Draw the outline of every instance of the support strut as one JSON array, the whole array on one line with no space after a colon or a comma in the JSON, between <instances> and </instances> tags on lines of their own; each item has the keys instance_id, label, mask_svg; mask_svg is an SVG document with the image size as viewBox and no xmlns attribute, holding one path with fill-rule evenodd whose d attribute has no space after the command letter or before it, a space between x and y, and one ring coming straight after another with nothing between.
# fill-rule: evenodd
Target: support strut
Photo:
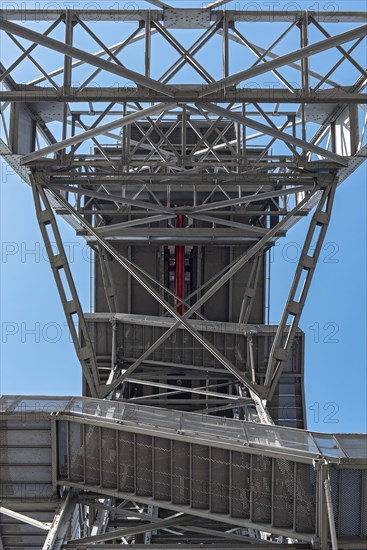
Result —
<instances>
[{"instance_id":1,"label":"support strut","mask_svg":"<svg viewBox=\"0 0 367 550\"><path fill-rule=\"evenodd\" d=\"M176 303L176 307L179 314L182 315L184 314L184 308L185 284L185 246L175 246L175 277L176 297L177 295ZM184 216L180 214L176 218L176 228L184 228Z\"/></svg>"},{"instance_id":2,"label":"support strut","mask_svg":"<svg viewBox=\"0 0 367 550\"><path fill-rule=\"evenodd\" d=\"M266 399L271 400L290 353L305 302L311 283L326 234L330 219L336 188L335 183L325 187L311 221L287 301L280 323L277 330L270 354L265 381ZM289 317L293 318L287 334L286 330ZM312 243L315 237L316 242Z\"/></svg>"},{"instance_id":3,"label":"support strut","mask_svg":"<svg viewBox=\"0 0 367 550\"><path fill-rule=\"evenodd\" d=\"M76 352L82 367L84 377L91 393L92 397L98 397L99 377L97 363L92 342L72 275L55 216L46 193L44 187L31 176L33 195L37 218L47 253L63 307ZM48 227L53 238L53 243L50 237ZM57 250L55 254L55 243Z\"/></svg>"}]
</instances>

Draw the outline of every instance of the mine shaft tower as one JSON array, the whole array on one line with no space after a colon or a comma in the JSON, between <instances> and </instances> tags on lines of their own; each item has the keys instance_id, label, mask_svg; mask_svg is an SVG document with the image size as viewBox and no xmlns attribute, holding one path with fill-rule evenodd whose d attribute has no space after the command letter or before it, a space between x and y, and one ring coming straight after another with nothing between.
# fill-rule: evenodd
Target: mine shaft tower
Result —
<instances>
[{"instance_id":1,"label":"mine shaft tower","mask_svg":"<svg viewBox=\"0 0 367 550\"><path fill-rule=\"evenodd\" d=\"M367 155L366 108L366 13L231 9L227 0L218 0L206 6L148 0L145 8L60 10L52 9L0 9L1 58L1 156L32 189L38 222L82 372L83 397L5 396L1 398L0 550L116 548L131 544L137 549L150 544L162 549L194 547L207 548L367 548L367 441L365 435L328 435L307 431L304 399L304 337L299 322L330 220L336 188L365 161ZM309 227L279 324L269 325L269 253L299 219L309 216ZM83 311L57 223L63 217L90 246L94 260L92 312Z\"/></svg>"}]
</instances>

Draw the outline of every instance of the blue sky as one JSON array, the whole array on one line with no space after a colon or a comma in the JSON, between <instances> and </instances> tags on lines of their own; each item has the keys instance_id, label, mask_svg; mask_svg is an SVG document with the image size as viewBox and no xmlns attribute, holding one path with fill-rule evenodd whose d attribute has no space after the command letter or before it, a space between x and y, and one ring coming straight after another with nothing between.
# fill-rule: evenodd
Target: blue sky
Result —
<instances>
[{"instance_id":1,"label":"blue sky","mask_svg":"<svg viewBox=\"0 0 367 550\"><path fill-rule=\"evenodd\" d=\"M352 432L367 431L366 327L366 163L338 189L332 219L301 322L301 327L306 335L306 393L309 428L330 432ZM44 249L35 216L30 188L16 176L6 164L2 162L0 191L1 213L1 324L2 333L0 383L0 393L77 395L81 393L81 372L68 332L60 301ZM272 283L270 321L276 323L279 319L307 227L309 219L300 221L275 248L272 265ZM90 305L90 261L87 247L64 222L60 221L60 226L71 262L71 266L84 308L88 312ZM365 10L366 2L338 2L338 9ZM312 7L316 2L298 2L303 7ZM113 2L103 2L103 7L110 8ZM317 3L322 10L325 3ZM27 2L27 7L32 7L33 2ZM232 2L230 8L239 3ZM288 2L277 2L283 6Z\"/></svg>"}]
</instances>

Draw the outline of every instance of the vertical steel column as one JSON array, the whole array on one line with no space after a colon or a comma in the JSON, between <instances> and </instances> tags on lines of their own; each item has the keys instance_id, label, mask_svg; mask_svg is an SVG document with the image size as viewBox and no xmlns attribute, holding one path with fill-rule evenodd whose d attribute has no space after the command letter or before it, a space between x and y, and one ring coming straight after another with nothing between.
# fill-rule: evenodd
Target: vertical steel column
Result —
<instances>
[{"instance_id":1,"label":"vertical steel column","mask_svg":"<svg viewBox=\"0 0 367 550\"><path fill-rule=\"evenodd\" d=\"M290 353L306 299L312 280L330 220L336 188L336 182L324 188L323 192L312 218L294 277L291 288L283 314L275 336L270 355L264 384L267 391L267 399L271 400L280 377ZM289 317L293 317L287 334L286 330ZM315 238L315 244L313 245L313 238ZM313 246L314 250L312 255Z\"/></svg>"},{"instance_id":2,"label":"vertical steel column","mask_svg":"<svg viewBox=\"0 0 367 550\"><path fill-rule=\"evenodd\" d=\"M321 550L327 550L329 538L329 528L327 504L326 500L325 483L329 476L329 467L326 461L323 460L319 462L316 462L317 480L317 529L318 543Z\"/></svg>"},{"instance_id":3,"label":"vertical steel column","mask_svg":"<svg viewBox=\"0 0 367 550\"><path fill-rule=\"evenodd\" d=\"M259 278L260 270L262 262L263 255L263 251L259 251L253 261L250 274L249 274L247 283L243 298L238 322L247 324L249 320L256 293L257 286Z\"/></svg>"},{"instance_id":4,"label":"vertical steel column","mask_svg":"<svg viewBox=\"0 0 367 550\"><path fill-rule=\"evenodd\" d=\"M222 48L222 62L223 66L222 71L222 77L224 78L228 77L229 73L229 26L228 15L224 9L223 16L223 25Z\"/></svg>"},{"instance_id":5,"label":"vertical steel column","mask_svg":"<svg viewBox=\"0 0 367 550\"><path fill-rule=\"evenodd\" d=\"M309 57L305 57L301 59L301 64L302 72L301 70L302 80L302 87L308 95L310 92L309 69L310 62ZM309 23L307 10L303 15L302 19L300 23L300 44L301 48L307 47L309 45L308 30L308 25ZM305 109L305 105L303 103L301 107L302 121L302 139L307 142L307 125ZM307 154L307 150L302 151L306 157Z\"/></svg>"},{"instance_id":6,"label":"vertical steel column","mask_svg":"<svg viewBox=\"0 0 367 550\"><path fill-rule=\"evenodd\" d=\"M332 550L338 550L338 546L334 515L333 508L332 498L331 493L331 484L329 478L324 481L325 496L326 498L326 503L328 515L330 535L332 546Z\"/></svg>"},{"instance_id":7,"label":"vertical steel column","mask_svg":"<svg viewBox=\"0 0 367 550\"><path fill-rule=\"evenodd\" d=\"M185 293L185 246L175 246L175 281L176 295L177 297L176 302L177 310L180 315L184 315L184 306L183 302ZM176 228L184 228L184 216L179 214L176 218Z\"/></svg>"},{"instance_id":8,"label":"vertical steel column","mask_svg":"<svg viewBox=\"0 0 367 550\"><path fill-rule=\"evenodd\" d=\"M64 68L63 91L64 94L69 94L70 92L72 81L72 58L66 54L64 57ZM72 46L73 40L73 18L72 14L70 10L66 10L65 15L65 42L67 45ZM63 125L62 138L63 140L67 138L67 128L68 108L68 104L66 101L63 105ZM66 155L66 148L64 151Z\"/></svg>"},{"instance_id":9,"label":"vertical steel column","mask_svg":"<svg viewBox=\"0 0 367 550\"><path fill-rule=\"evenodd\" d=\"M146 77L150 77L151 53L151 22L150 11L149 11L146 17L145 22L145 30L144 39L145 45L144 43L145 49L145 75Z\"/></svg>"},{"instance_id":10,"label":"vertical steel column","mask_svg":"<svg viewBox=\"0 0 367 550\"><path fill-rule=\"evenodd\" d=\"M108 305L109 311L114 313L119 312L119 303L118 296L115 285L113 279L110 264L112 258L104 248L98 243L98 253L100 261L101 273L107 301Z\"/></svg>"},{"instance_id":11,"label":"vertical steel column","mask_svg":"<svg viewBox=\"0 0 367 550\"><path fill-rule=\"evenodd\" d=\"M182 146L181 155L181 165L185 167L187 162L187 106L183 104L182 108L181 129L181 142Z\"/></svg>"}]
</instances>

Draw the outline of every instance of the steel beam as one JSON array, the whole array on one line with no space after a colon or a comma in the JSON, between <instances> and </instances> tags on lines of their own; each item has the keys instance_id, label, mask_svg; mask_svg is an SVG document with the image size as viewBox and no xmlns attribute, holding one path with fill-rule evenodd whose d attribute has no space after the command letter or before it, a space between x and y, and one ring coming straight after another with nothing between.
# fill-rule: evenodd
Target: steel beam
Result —
<instances>
[{"instance_id":1,"label":"steel beam","mask_svg":"<svg viewBox=\"0 0 367 550\"><path fill-rule=\"evenodd\" d=\"M162 9L169 9L172 7L166 3L161 1L162 0L146 0L151 4Z\"/></svg>"},{"instance_id":2,"label":"steel beam","mask_svg":"<svg viewBox=\"0 0 367 550\"><path fill-rule=\"evenodd\" d=\"M0 513L13 518L24 523L26 523L44 531L48 531L51 524L42 522L30 517L15 511L2 506L0 506Z\"/></svg>"},{"instance_id":3,"label":"steel beam","mask_svg":"<svg viewBox=\"0 0 367 550\"><path fill-rule=\"evenodd\" d=\"M246 324L250 321L249 320L252 308L256 295L257 286L259 278L260 271L263 259L264 252L260 251L254 259L248 279L241 306L238 322Z\"/></svg>"},{"instance_id":4,"label":"steel beam","mask_svg":"<svg viewBox=\"0 0 367 550\"><path fill-rule=\"evenodd\" d=\"M280 22L284 23L285 19L289 21L298 20L304 12L298 9L294 10L254 10L246 10L245 13L241 10L227 10L228 15L230 20L241 22L245 20L248 23L252 22L256 23L265 22ZM95 9L92 8L87 10L79 9L73 10L78 17L85 21L112 21L116 22L139 21L143 20L147 10L123 9ZM7 21L51 21L65 14L66 9L28 9L16 8L14 9L0 10L0 16ZM314 11L310 10L310 14L318 21L322 22L361 23L367 22L367 16L365 12L361 11L327 11L321 10ZM165 13L161 10L152 10L151 15L159 21L163 21ZM205 15L213 21L217 21L221 13L212 9ZM178 15L184 13L186 8L170 8L171 11ZM196 28L194 21L191 28ZM203 11L199 7L198 12Z\"/></svg>"},{"instance_id":5,"label":"steel beam","mask_svg":"<svg viewBox=\"0 0 367 550\"><path fill-rule=\"evenodd\" d=\"M139 87L100 87L96 88L86 87L81 90L72 86L69 93L60 93L56 89L31 85L20 85L17 90L0 90L0 101L7 102L34 102L43 101L47 102L64 101L71 103L76 102L121 102L125 101L152 102L167 102L167 95L153 91L146 91ZM288 105L294 105L302 103L311 104L350 103L367 104L367 96L366 92L356 92L347 86L338 88L316 89L310 88L309 94L301 88L292 92L288 90L273 87L263 88L253 88L243 87L234 90L230 89L226 91L225 100L229 102L244 103L278 103ZM206 101L222 103L224 99L222 92L214 92L204 98L200 98L200 93L189 87L177 85L178 90L175 94L174 98L177 103L188 103L200 101L205 103Z\"/></svg>"},{"instance_id":6,"label":"steel beam","mask_svg":"<svg viewBox=\"0 0 367 550\"><path fill-rule=\"evenodd\" d=\"M114 202L118 204L122 204L148 211L157 212L163 215L175 215L175 212L170 208L153 203L136 200L131 198L121 197L112 193L102 193L97 191L85 189L81 187L76 187L60 184L51 184L52 188L58 190L75 194L88 196L97 199Z\"/></svg>"},{"instance_id":7,"label":"steel beam","mask_svg":"<svg viewBox=\"0 0 367 550\"><path fill-rule=\"evenodd\" d=\"M53 521L51 525L45 541L41 550L60 550L64 540L67 530L69 526L74 509L77 503L77 495L75 491L68 491L64 497L56 513Z\"/></svg>"},{"instance_id":8,"label":"steel beam","mask_svg":"<svg viewBox=\"0 0 367 550\"><path fill-rule=\"evenodd\" d=\"M206 10L210 10L215 9L219 7L223 6L228 3L229 3L230 0L215 0L215 1L208 4L204 6Z\"/></svg>"},{"instance_id":9,"label":"steel beam","mask_svg":"<svg viewBox=\"0 0 367 550\"><path fill-rule=\"evenodd\" d=\"M210 397L215 397L224 399L228 401L235 401L240 402L244 400L239 396L210 391L204 389L180 387L176 385L170 384L166 384L158 382L152 382L148 380L141 379L125 378L125 381L135 384L151 386L159 388L174 390L166 395L171 395L177 393L189 393L207 396ZM151 395L146 397L152 397Z\"/></svg>"},{"instance_id":10,"label":"steel beam","mask_svg":"<svg viewBox=\"0 0 367 550\"><path fill-rule=\"evenodd\" d=\"M162 529L167 527L184 525L193 519L182 514L184 513L179 513L169 519L165 519L150 523L122 529L116 529L102 534L89 537L83 537L73 541L68 541L66 548L73 548L80 549L86 544L92 544L109 541L129 536L142 534L152 530L152 528L157 529Z\"/></svg>"},{"instance_id":11,"label":"steel beam","mask_svg":"<svg viewBox=\"0 0 367 550\"><path fill-rule=\"evenodd\" d=\"M179 210L190 216L200 214L204 212L225 208L233 206L246 205L250 204L254 202L259 202L278 197L292 195L298 193L300 189L303 192L307 192L313 189L313 185L308 186L291 188L289 187L273 191L256 193L233 199L229 199L221 201L217 201L192 207L184 208L183 207ZM245 214L251 215L251 209Z\"/></svg>"},{"instance_id":12,"label":"steel beam","mask_svg":"<svg viewBox=\"0 0 367 550\"><path fill-rule=\"evenodd\" d=\"M230 525L235 525L239 528L248 528L261 531L266 527L266 532L276 535L282 535L286 537L293 537L296 535L299 540L310 543L314 540L314 535L307 533L297 533L292 529L285 529L267 524L263 525L257 522L253 522L247 519L233 518L229 518L227 514L217 514L211 513L205 510L194 509L170 502L162 501L149 497L139 496L133 495L134 501L144 504L152 504L159 507L163 505L166 509L192 515L192 517L197 517L205 519L210 519L222 523L226 523ZM113 498L131 498L131 493L127 493L113 489L108 489L104 488L100 489L101 495L107 495ZM69 484L78 489L96 491L96 486L88 485L76 482L72 482ZM289 455L285 455L285 460L289 459ZM59 480L59 486L63 484L62 480ZM258 547L263 550L265 549L262 545ZM151 530L154 524L149 526ZM221 548L223 550L223 544Z\"/></svg>"}]
</instances>

